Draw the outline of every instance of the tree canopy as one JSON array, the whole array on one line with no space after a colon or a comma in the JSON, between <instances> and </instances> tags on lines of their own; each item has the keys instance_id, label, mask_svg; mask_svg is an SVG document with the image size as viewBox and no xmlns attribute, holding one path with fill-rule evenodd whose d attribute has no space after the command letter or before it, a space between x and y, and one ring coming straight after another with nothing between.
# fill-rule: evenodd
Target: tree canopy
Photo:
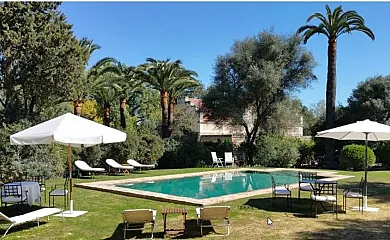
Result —
<instances>
[{"instance_id":1,"label":"tree canopy","mask_svg":"<svg viewBox=\"0 0 390 240\"><path fill-rule=\"evenodd\" d=\"M262 131L267 119L275 109L277 103L282 101L290 94L299 89L307 87L311 81L316 79L313 70L316 65L313 58L312 54L302 47L301 38L297 36L288 36L278 35L270 31L263 31L256 36L245 39L241 41L236 41L232 47L230 52L222 56L218 56L215 68L215 74L213 82L204 98L204 110L209 119L218 123L227 122L233 125L241 125L245 129L247 154L249 162L254 153L250 151L258 134Z\"/></svg>"}]
</instances>

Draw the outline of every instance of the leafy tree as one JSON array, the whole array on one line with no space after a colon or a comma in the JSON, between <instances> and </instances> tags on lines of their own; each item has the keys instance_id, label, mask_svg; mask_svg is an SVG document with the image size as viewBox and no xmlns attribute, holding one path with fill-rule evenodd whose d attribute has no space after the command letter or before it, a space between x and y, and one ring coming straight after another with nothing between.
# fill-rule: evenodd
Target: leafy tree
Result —
<instances>
[{"instance_id":1,"label":"leafy tree","mask_svg":"<svg viewBox=\"0 0 390 240\"><path fill-rule=\"evenodd\" d=\"M182 135L192 131L196 132L197 125L197 121L199 118L199 114L193 107L185 105L178 105L174 115L175 116L175 120L173 124L172 125L172 136L182 136Z\"/></svg>"},{"instance_id":2,"label":"leafy tree","mask_svg":"<svg viewBox=\"0 0 390 240\"><path fill-rule=\"evenodd\" d=\"M304 25L297 30L297 33L303 33L304 44L314 35L319 34L325 35L328 40L328 65L327 76L326 99L326 129L334 128L335 116L336 80L336 62L337 38L341 35L355 31L361 31L373 40L375 39L374 33L366 26L363 17L359 15L356 11L349 11L343 12L341 5L332 11L328 5L326 5L326 15L317 12L311 15L307 20L307 23L314 19L320 20L318 25ZM333 148L333 140L328 140L326 146L326 161L328 167L335 167L335 162L333 156L334 149Z\"/></svg>"},{"instance_id":3,"label":"leafy tree","mask_svg":"<svg viewBox=\"0 0 390 240\"><path fill-rule=\"evenodd\" d=\"M67 23L65 15L58 10L60 3L56 2L1 2L0 7L0 93L1 114L5 122L11 123L21 118L38 116L41 109L51 105L60 98L66 96L71 87L68 83L82 71L84 65L82 53L77 40L73 34L72 25Z\"/></svg>"},{"instance_id":4,"label":"leafy tree","mask_svg":"<svg viewBox=\"0 0 390 240\"><path fill-rule=\"evenodd\" d=\"M185 91L180 87L184 84L195 81L194 77L197 76L195 72L190 70L186 70L182 65L182 61L178 60L170 63L170 59L162 60L156 60L152 58L147 58L146 63L139 66L143 73L140 77L149 84L151 88L158 90L160 93L160 100L162 115L161 130L161 134L162 138L166 138L170 136L169 129L169 95L172 91L179 92ZM193 87L192 83L189 87Z\"/></svg>"},{"instance_id":5,"label":"leafy tree","mask_svg":"<svg viewBox=\"0 0 390 240\"><path fill-rule=\"evenodd\" d=\"M291 93L298 89L306 87L312 80L316 79L312 71L316 65L311 54L301 46L301 39L297 36L279 36L270 31L263 31L256 36L235 42L230 52L223 56L219 56L216 63L214 80L203 100L204 106L203 110L208 118L218 124L227 123L236 126L244 126L246 137L246 155L250 164L253 164L254 143L259 133L264 132L264 127L268 117L272 114L278 104L282 101Z\"/></svg>"},{"instance_id":6,"label":"leafy tree","mask_svg":"<svg viewBox=\"0 0 390 240\"><path fill-rule=\"evenodd\" d=\"M360 120L368 119L382 123L390 123L390 75L386 76L377 76L368 78L366 81L359 83L356 89L354 89L351 95L347 101L348 103L346 115L347 113L350 117L350 121L353 122Z\"/></svg>"}]
</instances>

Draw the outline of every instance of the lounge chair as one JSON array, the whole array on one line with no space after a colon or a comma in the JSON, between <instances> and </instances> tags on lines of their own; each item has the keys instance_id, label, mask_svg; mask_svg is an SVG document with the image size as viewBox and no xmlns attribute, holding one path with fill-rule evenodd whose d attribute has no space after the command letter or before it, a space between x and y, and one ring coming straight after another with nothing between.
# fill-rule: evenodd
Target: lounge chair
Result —
<instances>
[{"instance_id":1,"label":"lounge chair","mask_svg":"<svg viewBox=\"0 0 390 240\"><path fill-rule=\"evenodd\" d=\"M10 223L10 224L3 236L4 237L5 237L9 230L14 226L33 221L37 221L38 227L39 225L40 218L46 217L47 216L49 220L49 216L58 213L62 211L61 209L55 208L43 208L32 212L26 213L22 215L11 217L9 217L0 212L0 220L5 221Z\"/></svg>"},{"instance_id":2,"label":"lounge chair","mask_svg":"<svg viewBox=\"0 0 390 240\"><path fill-rule=\"evenodd\" d=\"M210 223L210 225L204 225L204 221L219 220L223 220L223 223L218 225L219 226L226 226L227 228L227 234L224 236L228 236L230 233L230 219L229 221L230 206L207 206L203 207L200 207L196 208L197 220L197 225L200 226L201 232L202 237L203 235L203 227L210 227L214 226Z\"/></svg>"},{"instance_id":3,"label":"lounge chair","mask_svg":"<svg viewBox=\"0 0 390 240\"><path fill-rule=\"evenodd\" d=\"M144 224L150 224L151 226L151 239L153 238L153 234L154 230L155 220L157 212L156 210L148 209L135 209L131 210L125 210L121 213L124 225L124 239L126 239L126 231L138 230L142 230L145 229ZM132 228L132 224L136 225L139 224L143 224L143 226L141 227L138 226L134 228Z\"/></svg>"},{"instance_id":4,"label":"lounge chair","mask_svg":"<svg viewBox=\"0 0 390 240\"><path fill-rule=\"evenodd\" d=\"M105 172L105 169L103 168L93 168L88 165L88 164L83 161L79 160L75 161L75 166L81 171L90 173L101 172Z\"/></svg>"},{"instance_id":5,"label":"lounge chair","mask_svg":"<svg viewBox=\"0 0 390 240\"><path fill-rule=\"evenodd\" d=\"M117 170L119 173L122 169L123 171L124 172L130 172L134 170L134 167L132 166L124 166L115 161L116 160L110 159L106 159L106 163L109 165L109 169Z\"/></svg>"},{"instance_id":6,"label":"lounge chair","mask_svg":"<svg viewBox=\"0 0 390 240\"><path fill-rule=\"evenodd\" d=\"M128 159L130 160L127 160L127 163L137 169L137 168L140 169L144 168L149 169L155 168L155 165L153 164L141 164L138 162L132 159Z\"/></svg>"},{"instance_id":7,"label":"lounge chair","mask_svg":"<svg viewBox=\"0 0 390 240\"><path fill-rule=\"evenodd\" d=\"M232 152L226 152L224 153L225 161L225 166L226 168L229 163L233 168L234 164L234 160Z\"/></svg>"},{"instance_id":8,"label":"lounge chair","mask_svg":"<svg viewBox=\"0 0 390 240\"><path fill-rule=\"evenodd\" d=\"M216 154L216 152L211 152L212 160L213 160L212 167L216 165L218 167L223 167L222 159L224 158L218 158Z\"/></svg>"}]
</instances>

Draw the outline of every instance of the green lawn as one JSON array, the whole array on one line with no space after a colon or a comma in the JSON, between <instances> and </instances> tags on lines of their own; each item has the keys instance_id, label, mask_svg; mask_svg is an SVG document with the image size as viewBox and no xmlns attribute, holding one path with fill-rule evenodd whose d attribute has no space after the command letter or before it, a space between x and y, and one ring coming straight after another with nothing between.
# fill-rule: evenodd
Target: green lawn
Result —
<instances>
[{"instance_id":1,"label":"green lawn","mask_svg":"<svg viewBox=\"0 0 390 240\"><path fill-rule=\"evenodd\" d=\"M338 221L330 214L319 214L317 219L310 217L308 194L304 194L301 202L296 201L297 191L293 190L293 207L288 209L284 198L277 202L277 209L273 209L271 195L264 195L222 203L231 206L231 235L225 239L377 239L389 238L390 230L390 204L390 171L378 171L369 173L369 206L379 207L380 211L376 213L361 213L349 210L347 214L340 213ZM180 238L201 238L199 228L196 228L195 207L130 197L90 190L74 188L74 209L89 211L85 215L75 218L67 218L51 217L49 221L38 227L33 223L12 228L6 239L123 239L123 234L120 214L124 209L149 208L158 210L155 231L155 239L162 238L163 223L160 209L167 207L186 207L189 211L187 223L188 233ZM216 170L204 168L202 169L161 170L153 170L122 176L98 176L94 179L74 179L74 183L81 182L108 180L183 173L190 172ZM356 177L339 182L341 187L358 184L364 172L347 172L339 171L339 174L352 175ZM10 216L17 215L21 208L9 207L0 210ZM181 215L172 215L168 218L170 226L179 226ZM136 233L128 235L139 238L148 237L149 230L144 230L143 233ZM63 178L47 182L48 189L54 184L63 184ZM214 238L215 234L211 228L203 238ZM269 216L274 222L272 227L267 226L266 221ZM348 207L357 205L357 201L349 200ZM225 229L218 227L214 227L215 232L222 233ZM0 234L4 233L6 225L2 224ZM339 206L341 210L342 198L339 194ZM56 203L63 204L62 199L58 198Z\"/></svg>"}]
</instances>

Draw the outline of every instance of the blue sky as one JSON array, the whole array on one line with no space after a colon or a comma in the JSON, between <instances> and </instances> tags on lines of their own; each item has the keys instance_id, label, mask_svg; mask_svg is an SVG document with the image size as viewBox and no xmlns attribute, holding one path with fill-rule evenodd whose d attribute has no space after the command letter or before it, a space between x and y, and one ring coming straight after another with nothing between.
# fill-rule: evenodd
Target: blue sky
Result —
<instances>
[{"instance_id":1,"label":"blue sky","mask_svg":"<svg viewBox=\"0 0 390 240\"><path fill-rule=\"evenodd\" d=\"M241 40L246 37L253 36L265 29L274 28L274 32L281 34L293 34L300 26L305 24L307 18L314 12L325 12L325 3L317 2L233 2L205 2L201 3L185 2L167 2L65 2L60 7L67 17L68 22L74 24L73 29L77 37L88 37L101 46L101 50L95 53L91 59L92 63L104 57L109 56L129 65L137 65L145 62L147 57L163 60L170 57L172 60L181 59L185 67L197 72L202 83L207 87L212 82L213 68L217 56L227 53L235 40ZM365 18L367 26L371 28L375 34L376 40L372 40L362 33L358 32L341 36L338 40L337 71L337 94L336 101L344 104L358 83L372 76L390 74L390 33L386 23L387 15L390 11L390 2L373 2L361 3L345 2L339 3L331 2L331 8L342 5L344 10L354 10ZM315 70L318 80L309 88L297 93L297 97L301 99L304 104L308 106L325 98L325 92L327 65L327 39L322 35L311 38L306 46L313 54L318 65Z\"/></svg>"}]
</instances>

